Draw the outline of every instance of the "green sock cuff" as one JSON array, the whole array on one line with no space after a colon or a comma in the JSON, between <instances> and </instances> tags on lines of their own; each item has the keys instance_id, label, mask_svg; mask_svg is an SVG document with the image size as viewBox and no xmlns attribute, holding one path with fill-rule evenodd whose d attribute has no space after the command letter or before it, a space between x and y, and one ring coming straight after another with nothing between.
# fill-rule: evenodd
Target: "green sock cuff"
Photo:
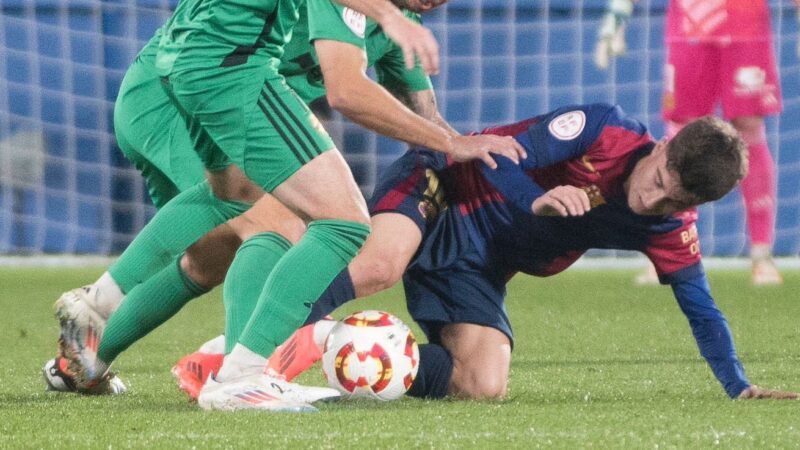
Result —
<instances>
[{"instance_id":1,"label":"green sock cuff","mask_svg":"<svg viewBox=\"0 0 800 450\"><path fill-rule=\"evenodd\" d=\"M369 225L356 222L339 220L330 220L329 219L312 221L309 225L305 236L318 240L331 249L341 258L348 261L354 258L366 240L369 234L371 229Z\"/></svg>"},{"instance_id":2,"label":"green sock cuff","mask_svg":"<svg viewBox=\"0 0 800 450\"><path fill-rule=\"evenodd\" d=\"M242 248L255 245L262 246L271 246L273 245L280 249L284 252L289 250L292 246L292 243L287 239L278 233L274 232L264 232L253 235L242 243L239 249L240 252Z\"/></svg>"}]
</instances>

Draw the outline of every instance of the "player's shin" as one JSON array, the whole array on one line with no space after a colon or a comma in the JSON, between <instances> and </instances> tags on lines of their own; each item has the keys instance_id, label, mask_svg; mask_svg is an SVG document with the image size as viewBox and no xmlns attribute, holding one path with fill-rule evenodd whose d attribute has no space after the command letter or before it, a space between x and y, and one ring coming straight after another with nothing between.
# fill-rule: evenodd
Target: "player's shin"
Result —
<instances>
[{"instance_id":1,"label":"player's shin","mask_svg":"<svg viewBox=\"0 0 800 450\"><path fill-rule=\"evenodd\" d=\"M223 298L225 309L225 335L226 339L225 354L230 353L252 315L267 279L272 269L280 259L291 247L291 243L281 235L273 232L256 234L245 241L240 247L229 270L224 283Z\"/></svg>"},{"instance_id":2,"label":"player's shin","mask_svg":"<svg viewBox=\"0 0 800 450\"><path fill-rule=\"evenodd\" d=\"M343 270L356 254L366 239L369 232L369 226L361 223L335 220L319 220L311 223L306 234L300 242L287 252L274 268L267 281L256 308L239 341L242 347L265 358L269 356L279 344L285 341L307 318L314 302L337 275ZM227 368L228 361L226 361L220 374L222 377L227 371L236 372L235 368ZM237 345L231 354L236 352Z\"/></svg>"},{"instance_id":3,"label":"player's shin","mask_svg":"<svg viewBox=\"0 0 800 450\"><path fill-rule=\"evenodd\" d=\"M133 289L109 320L101 339L97 354L96 375L102 375L114 359L125 349L176 314L188 301L205 293L205 289L195 283L182 272L179 264L180 258L176 258L166 267L143 283Z\"/></svg>"},{"instance_id":4,"label":"player's shin","mask_svg":"<svg viewBox=\"0 0 800 450\"><path fill-rule=\"evenodd\" d=\"M109 270L123 292L129 293L135 286L152 276L167 265L173 258L215 227L247 210L251 206L245 203L221 200L214 196L208 184L204 182L186 190L168 202L142 230Z\"/></svg>"}]
</instances>

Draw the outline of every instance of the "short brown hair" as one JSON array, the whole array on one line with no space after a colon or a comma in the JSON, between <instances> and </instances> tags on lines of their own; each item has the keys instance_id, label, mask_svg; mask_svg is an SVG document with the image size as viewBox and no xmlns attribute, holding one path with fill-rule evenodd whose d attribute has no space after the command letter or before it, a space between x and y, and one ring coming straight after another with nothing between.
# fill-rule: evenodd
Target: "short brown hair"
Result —
<instances>
[{"instance_id":1,"label":"short brown hair","mask_svg":"<svg viewBox=\"0 0 800 450\"><path fill-rule=\"evenodd\" d=\"M717 200L732 190L746 174L748 165L748 153L747 146L732 126L721 119L707 115L688 124L680 130L668 144L667 155L667 167L677 173L683 190L697 199L698 203Z\"/></svg>"}]
</instances>

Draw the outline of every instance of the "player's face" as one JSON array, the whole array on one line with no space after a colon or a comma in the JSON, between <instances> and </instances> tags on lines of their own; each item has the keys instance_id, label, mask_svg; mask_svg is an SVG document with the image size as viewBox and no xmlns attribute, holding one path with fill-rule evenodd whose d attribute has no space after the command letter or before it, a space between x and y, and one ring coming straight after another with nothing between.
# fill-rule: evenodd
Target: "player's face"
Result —
<instances>
[{"instance_id":1,"label":"player's face","mask_svg":"<svg viewBox=\"0 0 800 450\"><path fill-rule=\"evenodd\" d=\"M404 8L416 13L423 13L433 9L446 3L449 0L402 0L394 2L399 7Z\"/></svg>"},{"instance_id":2,"label":"player's face","mask_svg":"<svg viewBox=\"0 0 800 450\"><path fill-rule=\"evenodd\" d=\"M666 215L696 206L696 202L680 186L679 177L677 173L667 168L667 148L666 141L660 141L650 155L643 158L637 163L626 183L628 204L633 212L640 215Z\"/></svg>"}]
</instances>

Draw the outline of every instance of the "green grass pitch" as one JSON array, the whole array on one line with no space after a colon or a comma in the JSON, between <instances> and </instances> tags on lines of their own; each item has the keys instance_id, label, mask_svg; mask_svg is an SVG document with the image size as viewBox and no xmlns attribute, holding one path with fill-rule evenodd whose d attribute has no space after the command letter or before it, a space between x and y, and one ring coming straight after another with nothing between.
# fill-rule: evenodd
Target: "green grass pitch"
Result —
<instances>
[{"instance_id":1,"label":"green grass pitch","mask_svg":"<svg viewBox=\"0 0 800 450\"><path fill-rule=\"evenodd\" d=\"M298 415L204 412L189 402L177 388L168 370L174 361L220 331L223 321L219 290L191 304L172 321L130 349L114 366L131 390L117 399L45 393L39 370L54 351L58 329L50 305L62 291L95 279L101 270L71 269L5 269L0 270L2 361L0 369L0 448L460 448L623 448L796 448L800 442L800 401L729 401L698 352L686 321L666 287L632 287L630 271L572 271L550 279L516 278L509 288L508 306L516 334L508 401L499 402L424 401L409 399L388 403L348 402L322 406L320 414ZM752 382L765 387L800 390L800 272L787 273L784 287L753 288L745 271L714 271L710 277L715 298L731 324L740 356ZM378 308L390 310L407 320L399 287L386 293L348 305L347 310ZM324 384L320 369L314 368L299 380L311 384Z\"/></svg>"}]
</instances>

